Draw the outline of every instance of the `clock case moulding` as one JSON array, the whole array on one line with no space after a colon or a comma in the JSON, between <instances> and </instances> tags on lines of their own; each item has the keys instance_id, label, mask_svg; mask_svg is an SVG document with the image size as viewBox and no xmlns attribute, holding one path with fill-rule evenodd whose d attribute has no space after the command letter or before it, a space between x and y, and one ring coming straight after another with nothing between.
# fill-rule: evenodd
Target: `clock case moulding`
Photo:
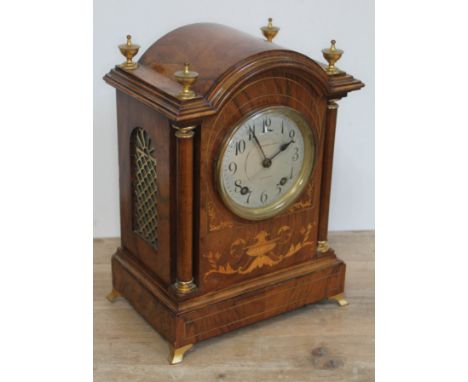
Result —
<instances>
[{"instance_id":1,"label":"clock case moulding","mask_svg":"<svg viewBox=\"0 0 468 382\"><path fill-rule=\"evenodd\" d=\"M328 215L337 106L336 101L365 84L341 70L332 75L327 73L326 66L298 53L223 25L203 23L184 26L167 34L154 43L140 58L136 70L126 70L116 65L103 79L117 90L120 187L121 246L112 258L113 291L109 299L122 295L168 342L172 350L171 362L181 361L184 352L197 342L311 303L340 295L344 290L345 265L327 245ZM315 127L317 152L309 189L290 209L264 222L248 222L234 215L224 206L216 192L213 175L220 143L238 117L257 108L286 104L303 112ZM151 246L135 232L132 187L134 180L130 147L135 128L144 129L153 148L157 172L157 246ZM293 255L282 261L283 253L262 254L263 263L259 263L248 273L229 274L234 269L214 264L220 256L229 261L239 254L211 251L219 243L233 247L233 243L241 243L246 248L266 244L284 251L293 248ZM191 88L196 96L188 101L177 98L183 87L175 80L174 73L189 61L191 69L200 74ZM180 294L174 284L180 275L193 276L195 288ZM181 189L180 185L193 180L193 192ZM183 219L179 212L183 210L190 212ZM281 248L281 240L288 243ZM183 134L190 139L179 139ZM195 129L184 132L189 126Z\"/></svg>"}]
</instances>

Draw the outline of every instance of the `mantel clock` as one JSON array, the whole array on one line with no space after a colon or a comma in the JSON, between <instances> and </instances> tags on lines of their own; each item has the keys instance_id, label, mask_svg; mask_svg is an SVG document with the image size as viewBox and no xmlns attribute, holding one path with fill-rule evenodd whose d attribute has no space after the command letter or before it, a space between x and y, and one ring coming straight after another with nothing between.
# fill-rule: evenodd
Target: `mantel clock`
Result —
<instances>
[{"instance_id":1,"label":"mantel clock","mask_svg":"<svg viewBox=\"0 0 468 382\"><path fill-rule=\"evenodd\" d=\"M344 305L345 265L328 245L327 235L337 102L349 92L360 89L365 84L334 66L343 53L333 45L322 52L329 65L318 63L302 54L281 47L272 42L279 29L270 21L261 29L265 39L254 37L223 25L203 23L184 26L169 33L156 42L135 62L140 47L129 40L118 47L126 59L103 78L117 90L118 142L120 183L121 246L112 258L113 291L107 296L110 301L121 295L168 341L171 349L170 363L180 362L185 352L197 342L323 299L333 299Z\"/></svg>"}]
</instances>

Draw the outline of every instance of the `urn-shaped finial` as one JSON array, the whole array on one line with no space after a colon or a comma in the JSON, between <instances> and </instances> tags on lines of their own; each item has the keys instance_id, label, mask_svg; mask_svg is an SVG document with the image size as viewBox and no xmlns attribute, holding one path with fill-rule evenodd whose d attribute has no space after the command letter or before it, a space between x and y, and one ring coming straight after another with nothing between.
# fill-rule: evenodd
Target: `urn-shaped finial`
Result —
<instances>
[{"instance_id":1,"label":"urn-shaped finial","mask_svg":"<svg viewBox=\"0 0 468 382\"><path fill-rule=\"evenodd\" d=\"M124 69L129 70L133 70L137 68L139 63L133 62L132 58L138 53L140 46L136 44L133 44L131 40L131 35L127 35L127 42L126 44L122 44L118 46L121 53L126 59L126 61L120 65L119 66Z\"/></svg>"},{"instance_id":2,"label":"urn-shaped finial","mask_svg":"<svg viewBox=\"0 0 468 382\"><path fill-rule=\"evenodd\" d=\"M335 63L339 60L344 52L343 50L339 49L336 48L336 42L335 40L331 40L331 45L329 48L325 49L322 50L323 56L327 61L328 62L328 66L326 70L328 74L335 74L339 72L339 70L335 67Z\"/></svg>"},{"instance_id":3,"label":"urn-shaped finial","mask_svg":"<svg viewBox=\"0 0 468 382\"><path fill-rule=\"evenodd\" d=\"M267 40L268 42L272 42L273 38L276 36L280 29L279 27L273 26L273 19L269 17L267 26L264 26L260 28L264 36Z\"/></svg>"},{"instance_id":4,"label":"urn-shaped finial","mask_svg":"<svg viewBox=\"0 0 468 382\"><path fill-rule=\"evenodd\" d=\"M176 79L183 87L182 91L178 94L178 98L185 100L190 99L195 97L194 91L190 90L191 85L196 81L199 74L196 72L190 70L190 64L185 62L184 66L184 70L177 71L174 75Z\"/></svg>"}]
</instances>

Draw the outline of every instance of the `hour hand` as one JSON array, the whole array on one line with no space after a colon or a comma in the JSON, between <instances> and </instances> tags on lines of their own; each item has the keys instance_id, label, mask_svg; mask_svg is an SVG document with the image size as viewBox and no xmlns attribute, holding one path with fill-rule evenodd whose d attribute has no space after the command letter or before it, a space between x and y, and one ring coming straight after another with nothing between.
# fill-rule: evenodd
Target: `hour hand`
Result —
<instances>
[{"instance_id":1,"label":"hour hand","mask_svg":"<svg viewBox=\"0 0 468 382\"><path fill-rule=\"evenodd\" d=\"M282 152L286 150L289 146L291 144L296 142L293 140L290 141L290 142L282 144L280 147L279 151L273 155L270 159L270 161Z\"/></svg>"}]
</instances>

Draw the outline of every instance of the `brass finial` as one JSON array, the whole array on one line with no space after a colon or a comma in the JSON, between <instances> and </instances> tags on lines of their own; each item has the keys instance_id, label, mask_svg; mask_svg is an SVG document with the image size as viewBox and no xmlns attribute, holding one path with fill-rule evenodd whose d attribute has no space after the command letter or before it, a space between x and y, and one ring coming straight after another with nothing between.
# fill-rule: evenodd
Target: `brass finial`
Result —
<instances>
[{"instance_id":1,"label":"brass finial","mask_svg":"<svg viewBox=\"0 0 468 382\"><path fill-rule=\"evenodd\" d=\"M133 44L131 40L131 35L127 35L127 42L126 44L122 44L118 46L121 53L126 59L126 61L120 65L119 66L124 69L127 70L133 70L137 68L138 67L138 63L132 61L133 57L138 53L140 46L136 44Z\"/></svg>"},{"instance_id":2,"label":"brass finial","mask_svg":"<svg viewBox=\"0 0 468 382\"><path fill-rule=\"evenodd\" d=\"M190 99L195 97L194 91L190 90L190 86L195 82L199 74L194 71L190 71L190 64L185 62L184 66L184 70L178 71L174 74L177 80L183 87L182 91L178 94L178 98L183 100Z\"/></svg>"},{"instance_id":3,"label":"brass finial","mask_svg":"<svg viewBox=\"0 0 468 382\"><path fill-rule=\"evenodd\" d=\"M339 49L336 48L336 42L335 40L331 40L331 44L330 48L324 49L322 50L323 56L327 61L329 65L328 66L326 70L328 74L335 74L339 72L339 71L340 70L335 67L335 63L339 60L344 52L343 50Z\"/></svg>"},{"instance_id":4,"label":"brass finial","mask_svg":"<svg viewBox=\"0 0 468 382\"><path fill-rule=\"evenodd\" d=\"M273 20L272 18L268 18L268 25L260 28L264 36L268 41L268 42L272 42L273 38L276 36L280 29L279 27L273 26Z\"/></svg>"}]
</instances>

